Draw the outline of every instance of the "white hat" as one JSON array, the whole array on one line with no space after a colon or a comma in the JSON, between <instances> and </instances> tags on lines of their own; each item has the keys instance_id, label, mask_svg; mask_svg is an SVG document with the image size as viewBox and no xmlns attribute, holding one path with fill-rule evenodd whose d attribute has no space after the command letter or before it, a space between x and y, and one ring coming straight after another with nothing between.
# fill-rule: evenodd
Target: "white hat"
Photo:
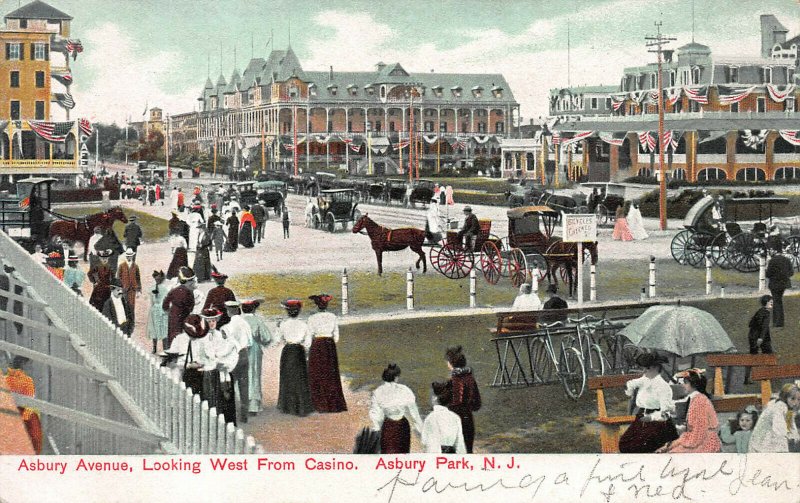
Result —
<instances>
[{"instance_id":1,"label":"white hat","mask_svg":"<svg viewBox=\"0 0 800 503\"><path fill-rule=\"evenodd\" d=\"M128 257L130 257L136 255L136 252L131 248L127 248L125 252L125 256Z\"/></svg>"}]
</instances>

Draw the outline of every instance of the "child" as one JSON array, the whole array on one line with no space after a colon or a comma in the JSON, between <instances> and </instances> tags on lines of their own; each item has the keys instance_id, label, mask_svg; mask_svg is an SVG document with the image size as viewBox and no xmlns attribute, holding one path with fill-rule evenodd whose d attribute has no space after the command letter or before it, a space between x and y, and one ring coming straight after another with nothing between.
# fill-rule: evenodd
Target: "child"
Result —
<instances>
[{"instance_id":1,"label":"child","mask_svg":"<svg viewBox=\"0 0 800 503\"><path fill-rule=\"evenodd\" d=\"M284 204L282 208L282 215L283 235L284 239L289 238L289 234L290 218L288 207Z\"/></svg>"},{"instance_id":2,"label":"child","mask_svg":"<svg viewBox=\"0 0 800 503\"><path fill-rule=\"evenodd\" d=\"M743 454L748 452L750 440L753 428L758 420L758 412L754 406L748 406L737 414L735 421L728 421L723 424L720 433L720 438L724 444L735 444L737 453Z\"/></svg>"},{"instance_id":3,"label":"child","mask_svg":"<svg viewBox=\"0 0 800 503\"><path fill-rule=\"evenodd\" d=\"M226 235L221 221L218 220L214 222L214 228L211 236L217 260L222 260L223 251Z\"/></svg>"},{"instance_id":4,"label":"child","mask_svg":"<svg viewBox=\"0 0 800 503\"><path fill-rule=\"evenodd\" d=\"M754 428L749 445L749 452L789 452L789 441L798 441L800 437L794 417L800 404L800 389L797 384L788 383L783 386L777 399L770 401L762 413L760 419Z\"/></svg>"}]
</instances>

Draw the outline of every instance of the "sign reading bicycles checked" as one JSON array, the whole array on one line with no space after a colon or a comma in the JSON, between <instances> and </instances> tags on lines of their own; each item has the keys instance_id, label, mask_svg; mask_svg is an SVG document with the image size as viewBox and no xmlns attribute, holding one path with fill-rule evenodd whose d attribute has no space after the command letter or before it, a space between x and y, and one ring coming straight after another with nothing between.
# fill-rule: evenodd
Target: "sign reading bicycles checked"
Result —
<instances>
[{"instance_id":1,"label":"sign reading bicycles checked","mask_svg":"<svg viewBox=\"0 0 800 503\"><path fill-rule=\"evenodd\" d=\"M576 242L597 241L597 217L593 214L563 214L563 242Z\"/></svg>"}]
</instances>

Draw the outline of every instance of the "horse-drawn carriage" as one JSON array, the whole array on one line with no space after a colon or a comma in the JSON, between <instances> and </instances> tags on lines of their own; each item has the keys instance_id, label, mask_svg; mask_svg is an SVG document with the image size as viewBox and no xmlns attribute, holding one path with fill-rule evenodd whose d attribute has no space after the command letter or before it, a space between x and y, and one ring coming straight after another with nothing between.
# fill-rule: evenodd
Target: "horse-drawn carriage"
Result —
<instances>
[{"instance_id":1,"label":"horse-drawn carriage","mask_svg":"<svg viewBox=\"0 0 800 503\"><path fill-rule=\"evenodd\" d=\"M36 243L44 242L48 238L49 216L51 205L51 185L58 180L54 178L28 178L16 181L16 193L0 192L0 228L25 248L32 252Z\"/></svg>"},{"instance_id":2,"label":"horse-drawn carriage","mask_svg":"<svg viewBox=\"0 0 800 503\"><path fill-rule=\"evenodd\" d=\"M357 208L356 193L354 189L334 189L330 190L322 190L316 198L312 209L311 218L313 228L325 230L329 232L335 232L337 224L341 223L346 230L348 223L354 222L360 218L360 212Z\"/></svg>"},{"instance_id":3,"label":"horse-drawn carriage","mask_svg":"<svg viewBox=\"0 0 800 503\"><path fill-rule=\"evenodd\" d=\"M239 201L242 206L250 206L256 203L258 199L258 193L255 187L255 181L244 181L242 182L237 182L235 186L238 193L238 197Z\"/></svg>"},{"instance_id":4,"label":"horse-drawn carriage","mask_svg":"<svg viewBox=\"0 0 800 503\"><path fill-rule=\"evenodd\" d=\"M281 215L282 208L288 191L287 183L278 180L255 182L254 187L258 194L258 198L266 208L270 208L274 211L276 215Z\"/></svg>"},{"instance_id":5,"label":"horse-drawn carriage","mask_svg":"<svg viewBox=\"0 0 800 503\"><path fill-rule=\"evenodd\" d=\"M759 269L759 257L770 255L774 252L769 239L780 240L782 246L792 262L796 270L800 270L800 238L795 227L784 228L785 232L773 225L772 210L773 205L784 205L789 203L788 198L776 197L739 197L727 198L704 195L689 211L684 220L684 230L675 235L671 243L671 252L674 259L681 264L688 264L694 267L703 267L707 254L715 264L725 269L732 268L741 272L753 272ZM738 206L756 206L758 210L758 219L749 230L744 230L738 222ZM768 207L768 224L763 221L763 208Z\"/></svg>"},{"instance_id":6,"label":"horse-drawn carriage","mask_svg":"<svg viewBox=\"0 0 800 503\"><path fill-rule=\"evenodd\" d=\"M597 217L598 225L605 225L615 221L616 213L617 208L625 204L625 199L626 185L607 182L600 183L588 182L581 184L582 187L591 188L593 193L587 198L587 213L594 213Z\"/></svg>"}]
</instances>

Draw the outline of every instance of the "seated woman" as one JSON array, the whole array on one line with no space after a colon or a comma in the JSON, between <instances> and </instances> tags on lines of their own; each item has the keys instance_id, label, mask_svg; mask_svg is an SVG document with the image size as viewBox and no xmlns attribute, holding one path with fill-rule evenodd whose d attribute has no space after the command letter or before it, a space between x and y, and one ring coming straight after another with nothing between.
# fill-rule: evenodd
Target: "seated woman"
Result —
<instances>
[{"instance_id":1,"label":"seated woman","mask_svg":"<svg viewBox=\"0 0 800 503\"><path fill-rule=\"evenodd\" d=\"M662 453L716 453L721 451L721 443L718 435L719 423L713 406L706 392L707 380L704 375L704 370L698 369L689 369L677 374L688 394L689 403L686 420L686 430L676 439L663 445L655 452Z\"/></svg>"},{"instance_id":2,"label":"seated woman","mask_svg":"<svg viewBox=\"0 0 800 503\"><path fill-rule=\"evenodd\" d=\"M626 395L631 396L636 392L635 403L638 409L635 420L620 438L619 447L620 453L651 453L664 444L678 437L675 426L671 418L674 413L674 405L672 399L672 389L661 375L662 366L667 360L653 353L643 353L636 358L636 364L645 369L643 376L629 381L626 385Z\"/></svg>"}]
</instances>

